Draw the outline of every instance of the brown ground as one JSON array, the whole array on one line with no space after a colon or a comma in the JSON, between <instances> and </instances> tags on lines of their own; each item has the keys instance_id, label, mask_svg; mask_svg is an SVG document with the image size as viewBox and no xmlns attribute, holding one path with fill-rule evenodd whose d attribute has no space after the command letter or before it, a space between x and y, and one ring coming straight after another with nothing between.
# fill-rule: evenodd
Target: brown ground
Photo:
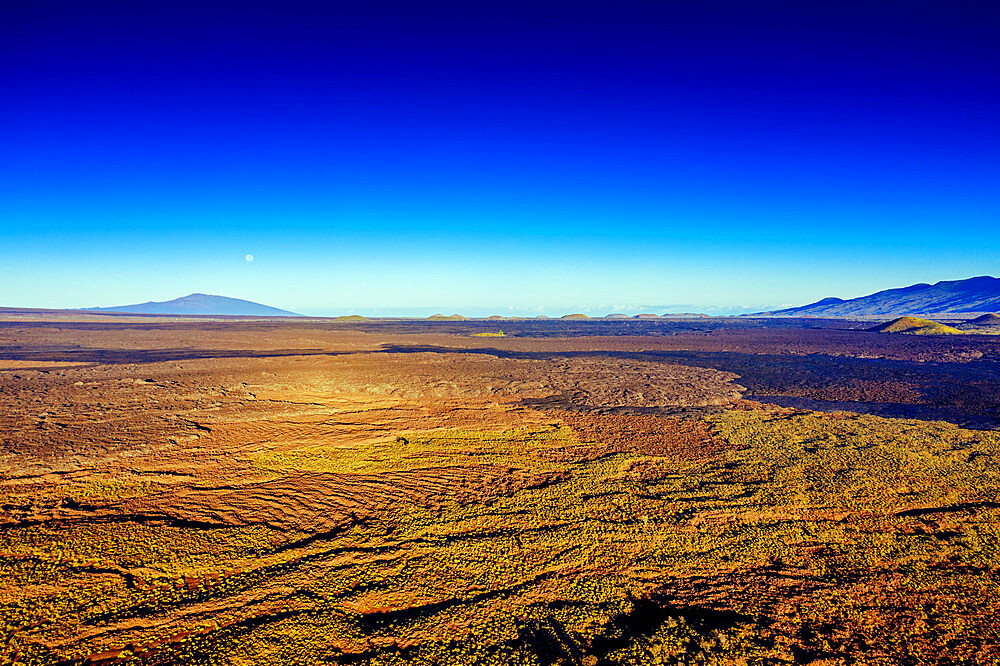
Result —
<instances>
[{"instance_id":1,"label":"brown ground","mask_svg":"<svg viewBox=\"0 0 1000 666\"><path fill-rule=\"evenodd\" d=\"M621 525L647 527L658 508L627 508L600 484L680 484L685 499L670 499L682 532L702 529L688 511L713 488L733 483L729 458L751 447L713 421L744 409L788 420L823 408L992 428L997 417L1000 347L992 339L906 339L828 328L687 328L654 321L620 336L605 323L505 323L506 338L471 338L479 323L369 324L194 322L148 319L73 322L41 317L0 323L0 527L6 537L0 555L18 573L29 561L58 574L16 574L31 582L0 590L0 602L10 610L3 635L10 663L56 663L65 659L100 663L250 663L299 639L260 638L276 650L235 646L233 632L252 637L292 618L319 618L323 612L358 614L362 638L326 641L316 654L334 660L356 652L375 663L392 663L376 636L406 619L410 638L392 638L400 655L429 643L466 639L480 626L457 609L453 626L420 624L457 593L443 588L402 602L388 594L376 602L363 585L328 593L298 580L328 581L363 558L403 563L428 557L419 537L403 537L402 514L450 516L566 491L593 471L596 486L579 492L581 510ZM803 600L829 594L832 579L801 572L782 560L720 565L715 554L710 574L651 572L641 560L605 569L609 582L627 574L634 583L606 583L624 594L593 638L564 630L570 619L539 619L527 611L508 646L526 663L630 663L628 638L645 611L673 640L756 621L770 637L773 660L854 659L865 636L887 635L850 625L856 618L801 636L802 623L785 615ZM183 564L158 563L93 546L148 527L162 540L192 534L235 551L208 567L199 553ZM553 603L550 577L575 579L577 569L550 553L550 564L496 598ZM971 627L994 620L991 600L969 611ZM722 479L684 486L680 468ZM462 593L478 604L491 604L496 591L475 595L481 579ZM527 543L539 525L503 537ZM732 498L742 498L762 481L744 481ZM974 663L984 651L965 645L959 651ZM659 491L629 502L662 501ZM104 610L83 614L73 601ZM712 525L718 506L698 520ZM810 516L838 515L837 510L822 508ZM229 534L251 545L232 546ZM611 476L597 470L618 465Z\"/></svg>"}]
</instances>

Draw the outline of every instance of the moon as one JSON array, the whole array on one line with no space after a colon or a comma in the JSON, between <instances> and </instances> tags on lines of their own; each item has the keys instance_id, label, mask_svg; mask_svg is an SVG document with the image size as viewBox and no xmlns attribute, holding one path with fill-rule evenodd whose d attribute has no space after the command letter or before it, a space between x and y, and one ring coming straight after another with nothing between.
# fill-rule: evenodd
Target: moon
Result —
<instances>
[{"instance_id":1,"label":"moon","mask_svg":"<svg viewBox=\"0 0 1000 666\"><path fill-rule=\"evenodd\" d=\"M246 262L253 262L254 260L254 256L251 254L247 254L245 257Z\"/></svg>"}]
</instances>

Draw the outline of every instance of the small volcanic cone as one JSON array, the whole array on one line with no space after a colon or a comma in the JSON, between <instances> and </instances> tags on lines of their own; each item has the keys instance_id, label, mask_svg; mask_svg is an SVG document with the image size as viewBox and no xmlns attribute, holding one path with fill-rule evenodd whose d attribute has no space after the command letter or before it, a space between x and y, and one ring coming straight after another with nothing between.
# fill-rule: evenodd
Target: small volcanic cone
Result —
<instances>
[{"instance_id":1,"label":"small volcanic cone","mask_svg":"<svg viewBox=\"0 0 1000 666\"><path fill-rule=\"evenodd\" d=\"M427 317L427 320L436 321L463 321L468 319L460 314L445 315L439 313Z\"/></svg>"},{"instance_id":2,"label":"small volcanic cone","mask_svg":"<svg viewBox=\"0 0 1000 666\"><path fill-rule=\"evenodd\" d=\"M979 327L995 327L1000 328L1000 315L993 313L988 313L966 322L966 324L975 325Z\"/></svg>"},{"instance_id":3,"label":"small volcanic cone","mask_svg":"<svg viewBox=\"0 0 1000 666\"><path fill-rule=\"evenodd\" d=\"M916 317L904 316L889 322L883 323L869 329L869 331L889 333L902 333L918 335L957 334L963 333L959 329L937 322Z\"/></svg>"}]
</instances>

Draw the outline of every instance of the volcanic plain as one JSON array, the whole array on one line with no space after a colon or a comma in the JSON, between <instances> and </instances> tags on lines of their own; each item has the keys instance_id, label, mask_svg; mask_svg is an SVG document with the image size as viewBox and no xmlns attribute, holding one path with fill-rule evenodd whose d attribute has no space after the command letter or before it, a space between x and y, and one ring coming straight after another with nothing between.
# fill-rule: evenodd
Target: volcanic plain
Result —
<instances>
[{"instance_id":1,"label":"volcanic plain","mask_svg":"<svg viewBox=\"0 0 1000 666\"><path fill-rule=\"evenodd\" d=\"M1000 662L1000 335L912 335L869 332L870 323L809 319L470 321L367 321L219 319L51 315L0 315L0 664L574 664L990 664Z\"/></svg>"}]
</instances>

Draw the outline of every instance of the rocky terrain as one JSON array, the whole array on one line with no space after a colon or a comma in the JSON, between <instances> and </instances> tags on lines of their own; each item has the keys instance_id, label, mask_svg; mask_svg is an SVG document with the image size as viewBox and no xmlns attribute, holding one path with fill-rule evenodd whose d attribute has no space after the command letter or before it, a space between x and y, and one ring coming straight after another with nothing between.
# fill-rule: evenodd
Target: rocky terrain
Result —
<instances>
[{"instance_id":1,"label":"rocky terrain","mask_svg":"<svg viewBox=\"0 0 1000 666\"><path fill-rule=\"evenodd\" d=\"M995 663L1000 657L1000 476L995 463L1000 451L1000 345L993 336L893 336L822 322L509 321L503 337L476 337L490 322L86 320L9 318L0 330L0 664L564 664Z\"/></svg>"}]
</instances>

